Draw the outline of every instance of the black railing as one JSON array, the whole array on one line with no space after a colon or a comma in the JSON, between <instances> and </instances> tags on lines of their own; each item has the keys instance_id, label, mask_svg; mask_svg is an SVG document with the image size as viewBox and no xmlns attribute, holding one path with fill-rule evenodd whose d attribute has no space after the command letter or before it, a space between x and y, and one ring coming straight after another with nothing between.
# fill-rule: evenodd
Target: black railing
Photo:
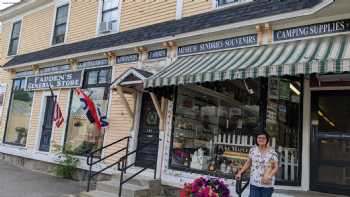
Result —
<instances>
[{"instance_id":1,"label":"black railing","mask_svg":"<svg viewBox=\"0 0 350 197\"><path fill-rule=\"evenodd\" d=\"M241 197L242 194L247 187L249 183L249 178L243 185L243 178L242 180L243 175L239 180L236 180L236 192L238 195L238 197Z\"/></svg>"},{"instance_id":2,"label":"black railing","mask_svg":"<svg viewBox=\"0 0 350 197\"><path fill-rule=\"evenodd\" d=\"M130 152L128 152L129 148L129 142L131 137L129 136L128 136L98 149L90 153L89 154L87 158L87 164L89 167L89 173L87 187L87 192L89 192L90 191L91 179L97 175L110 168L116 165L118 165L118 170L121 172L120 177L119 193L119 197L121 197L122 190L123 184L127 183L127 182L147 169L150 169L154 167L154 179L156 179L157 165L157 158L156 156L155 163L151 163L137 172L135 173L131 176L124 180L124 174L127 172L125 171L136 164L136 162L129 164L128 163L128 157L131 155L136 154L136 153L153 144L158 141L159 141L159 138L157 138L140 147L137 147L134 151ZM109 165L98 171L94 172L92 170L94 165L111 157L125 150L126 151L124 156L123 156L117 161ZM102 158L100 158L96 160L94 160L94 155L99 152L99 153L103 150L111 146L124 141L126 140L127 142L126 146Z\"/></svg>"},{"instance_id":3,"label":"black railing","mask_svg":"<svg viewBox=\"0 0 350 197\"><path fill-rule=\"evenodd\" d=\"M159 156L156 156L155 163L148 164L148 165L135 173L131 176L124 180L124 174L125 174L127 169L128 169L136 164L136 162L129 164L127 163L128 157L129 156L133 154L135 154L145 148L159 141L159 138L157 138L140 147L138 147L133 151L126 154L125 156L121 157L118 163L118 170L121 172L120 177L119 193L119 197L121 197L123 184L127 183L130 180L147 169L152 169L150 168L154 167L154 179L156 179L157 167L157 157Z\"/></svg>"},{"instance_id":4,"label":"black railing","mask_svg":"<svg viewBox=\"0 0 350 197\"><path fill-rule=\"evenodd\" d=\"M131 136L126 136L128 137L125 137L112 143L102 147L92 152L90 152L87 158L87 164L89 167L89 173L87 187L87 192L89 192L90 191L91 179L97 175L110 168L118 164L119 164L120 160L117 161L96 172L93 172L92 170L94 165L111 157L125 150L126 151L126 155L128 154L129 144L129 143ZM127 141L126 144L126 146L122 148L117 151L110 154L104 157L94 160L96 152L97 153L101 153L102 151L103 150L109 147L121 142L124 142L125 140Z\"/></svg>"}]
</instances>

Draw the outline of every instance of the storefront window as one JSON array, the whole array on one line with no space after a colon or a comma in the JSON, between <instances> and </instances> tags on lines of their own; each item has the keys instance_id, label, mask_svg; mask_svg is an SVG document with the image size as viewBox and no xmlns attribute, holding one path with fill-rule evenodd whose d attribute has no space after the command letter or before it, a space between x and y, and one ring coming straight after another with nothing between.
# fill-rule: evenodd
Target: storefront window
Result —
<instances>
[{"instance_id":1,"label":"storefront window","mask_svg":"<svg viewBox=\"0 0 350 197\"><path fill-rule=\"evenodd\" d=\"M104 128L100 131L97 129L95 124L90 123L83 110L81 106L81 102L78 96L72 91L72 98L71 102L69 118L68 123L68 128L66 136L65 151L73 154L80 155L86 155L90 152L102 146L103 142L104 132ZM92 99L94 103L102 109L102 113L106 114L108 109L109 86L111 70L110 68L97 69L99 70L93 69L94 70L85 71L83 92L87 95Z\"/></svg>"},{"instance_id":2,"label":"storefront window","mask_svg":"<svg viewBox=\"0 0 350 197\"><path fill-rule=\"evenodd\" d=\"M33 100L33 92L29 92L25 91L25 79L15 79L13 82L12 93L9 111L8 118L5 135L4 142L10 144L24 146L26 145L27 134L28 132L31 113Z\"/></svg>"},{"instance_id":3,"label":"storefront window","mask_svg":"<svg viewBox=\"0 0 350 197\"><path fill-rule=\"evenodd\" d=\"M276 179L278 184L296 185L300 185L300 176L301 168L300 164L301 144L301 129L302 89L301 90L302 84L300 79L284 78L269 78L268 83L267 108L266 121L267 132L276 139L276 150L279 155L279 170Z\"/></svg>"},{"instance_id":4,"label":"storefront window","mask_svg":"<svg viewBox=\"0 0 350 197\"><path fill-rule=\"evenodd\" d=\"M248 156L249 149L254 143L253 137L255 132L262 126L260 111L261 102L260 99L260 80L248 80L246 81L235 81L218 83L212 86L195 86L179 87L177 93L175 109L175 117L172 147L172 151L170 164L172 168L202 173L206 173L218 176L228 176L232 179L232 173L244 163Z\"/></svg>"}]
</instances>

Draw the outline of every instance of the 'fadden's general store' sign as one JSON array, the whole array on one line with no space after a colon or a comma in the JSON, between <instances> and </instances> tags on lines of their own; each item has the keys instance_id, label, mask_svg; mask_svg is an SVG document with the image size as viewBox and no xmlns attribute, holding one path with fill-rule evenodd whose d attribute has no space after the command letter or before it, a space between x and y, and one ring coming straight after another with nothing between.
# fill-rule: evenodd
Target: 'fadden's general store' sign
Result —
<instances>
[{"instance_id":1,"label":"'fadden's general store' sign","mask_svg":"<svg viewBox=\"0 0 350 197\"><path fill-rule=\"evenodd\" d=\"M27 83L26 88L28 91L35 90L49 89L50 87L54 89L55 88L67 88L80 87L81 85L82 76L82 72L80 69L79 71L60 73L48 75L34 76L32 76L27 78Z\"/></svg>"},{"instance_id":2,"label":"'fadden's general store' sign","mask_svg":"<svg viewBox=\"0 0 350 197\"><path fill-rule=\"evenodd\" d=\"M306 37L322 35L336 33L345 32L350 31L350 19L346 19L348 20L341 20L329 22L315 24L296 27L278 30L274 30L274 41L280 41L293 39Z\"/></svg>"},{"instance_id":3,"label":"'fadden's general store' sign","mask_svg":"<svg viewBox=\"0 0 350 197\"><path fill-rule=\"evenodd\" d=\"M246 46L250 46L257 45L257 34L250 34L252 35L248 35L230 38L225 39L206 42L189 45L182 46L178 48L178 55L182 55L196 53L210 51L218 50L222 49L235 48Z\"/></svg>"}]
</instances>

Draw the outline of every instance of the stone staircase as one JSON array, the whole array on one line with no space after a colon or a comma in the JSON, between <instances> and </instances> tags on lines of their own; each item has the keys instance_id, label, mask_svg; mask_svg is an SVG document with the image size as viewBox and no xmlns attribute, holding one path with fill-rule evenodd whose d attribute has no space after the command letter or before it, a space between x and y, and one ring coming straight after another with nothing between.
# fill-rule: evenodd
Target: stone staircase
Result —
<instances>
[{"instance_id":1,"label":"stone staircase","mask_svg":"<svg viewBox=\"0 0 350 197\"><path fill-rule=\"evenodd\" d=\"M122 190L122 197L144 197L157 196L161 196L161 187L160 180L155 180L149 177L138 175L123 185ZM101 181L97 182L96 189L89 192L84 192L80 193L80 197L118 197L120 179L119 175L114 175L111 180L107 181ZM124 180L133 175L128 173L124 175Z\"/></svg>"}]
</instances>

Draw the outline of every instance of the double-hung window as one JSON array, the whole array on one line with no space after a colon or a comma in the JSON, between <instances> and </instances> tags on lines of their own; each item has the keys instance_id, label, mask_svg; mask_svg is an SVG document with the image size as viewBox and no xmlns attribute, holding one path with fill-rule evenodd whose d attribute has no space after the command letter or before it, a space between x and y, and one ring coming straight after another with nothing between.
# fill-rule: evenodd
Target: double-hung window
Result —
<instances>
[{"instance_id":1,"label":"double-hung window","mask_svg":"<svg viewBox=\"0 0 350 197\"><path fill-rule=\"evenodd\" d=\"M65 38L67 22L67 20L69 5L67 4L57 8L54 30L52 43L53 45L58 44L64 42Z\"/></svg>"},{"instance_id":2,"label":"double-hung window","mask_svg":"<svg viewBox=\"0 0 350 197\"><path fill-rule=\"evenodd\" d=\"M17 54L17 51L19 43L20 33L21 25L21 21L18 21L13 24L13 26L10 41L8 52L8 56L15 55Z\"/></svg>"},{"instance_id":3,"label":"double-hung window","mask_svg":"<svg viewBox=\"0 0 350 197\"><path fill-rule=\"evenodd\" d=\"M118 10L119 0L103 0L102 9L101 21L102 23L105 22L109 26L111 31L117 31L118 12Z\"/></svg>"}]
</instances>

